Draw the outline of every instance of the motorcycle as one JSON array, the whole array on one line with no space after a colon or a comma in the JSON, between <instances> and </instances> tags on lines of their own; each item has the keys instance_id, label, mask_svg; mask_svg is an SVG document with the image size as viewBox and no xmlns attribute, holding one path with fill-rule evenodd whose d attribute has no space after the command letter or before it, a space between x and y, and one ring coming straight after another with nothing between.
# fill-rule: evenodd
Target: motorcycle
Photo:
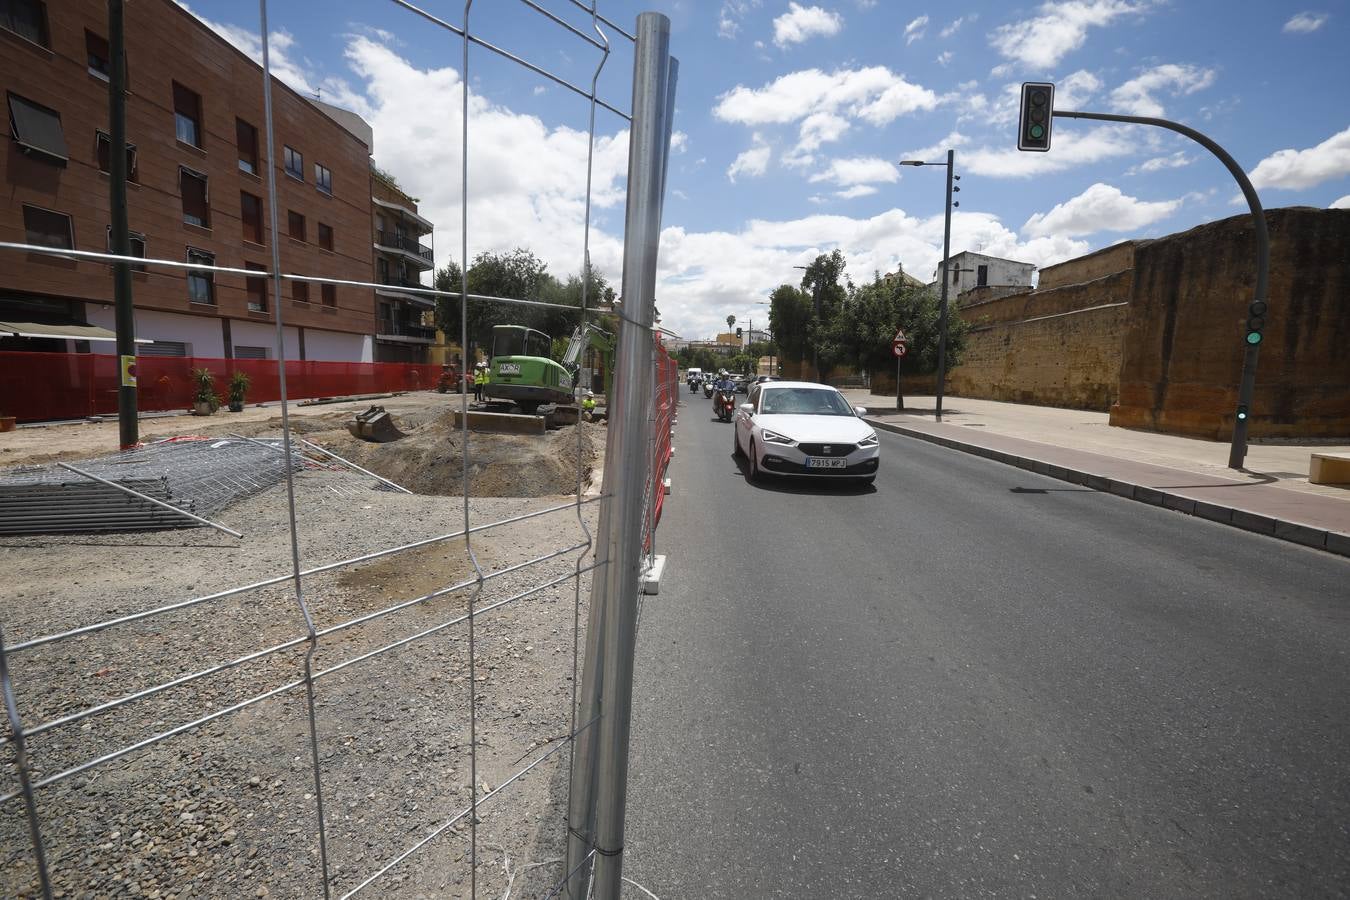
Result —
<instances>
[{"instance_id":1,"label":"motorcycle","mask_svg":"<svg viewBox=\"0 0 1350 900\"><path fill-rule=\"evenodd\" d=\"M703 388L705 398L711 398L713 394L713 383L710 381L704 383Z\"/></svg>"},{"instance_id":2,"label":"motorcycle","mask_svg":"<svg viewBox=\"0 0 1350 900\"><path fill-rule=\"evenodd\" d=\"M730 422L736 405L734 391L719 389L714 400L714 409L720 420L724 422Z\"/></svg>"}]
</instances>

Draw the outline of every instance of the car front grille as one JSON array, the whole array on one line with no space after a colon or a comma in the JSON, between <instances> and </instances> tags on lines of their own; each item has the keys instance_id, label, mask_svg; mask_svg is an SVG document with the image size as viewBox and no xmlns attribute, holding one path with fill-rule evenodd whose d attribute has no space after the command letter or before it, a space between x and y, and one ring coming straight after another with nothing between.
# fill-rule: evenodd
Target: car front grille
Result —
<instances>
[{"instance_id":1,"label":"car front grille","mask_svg":"<svg viewBox=\"0 0 1350 900\"><path fill-rule=\"evenodd\" d=\"M857 445L850 443L846 444L802 443L797 446L800 451L809 456L828 457L835 457L846 456L857 449Z\"/></svg>"}]
</instances>

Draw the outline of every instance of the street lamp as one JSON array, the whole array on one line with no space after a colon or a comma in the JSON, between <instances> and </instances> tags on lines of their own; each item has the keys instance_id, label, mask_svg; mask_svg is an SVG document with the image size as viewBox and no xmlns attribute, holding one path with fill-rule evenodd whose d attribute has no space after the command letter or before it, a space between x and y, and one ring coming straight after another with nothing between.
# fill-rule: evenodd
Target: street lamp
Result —
<instances>
[{"instance_id":1,"label":"street lamp","mask_svg":"<svg viewBox=\"0 0 1350 900\"><path fill-rule=\"evenodd\" d=\"M821 382L821 374L819 360L820 301L819 290L819 279L813 286L813 318L814 328L813 351L813 365L816 382ZM810 267L801 265L792 267L806 271Z\"/></svg>"},{"instance_id":2,"label":"street lamp","mask_svg":"<svg viewBox=\"0 0 1350 900\"><path fill-rule=\"evenodd\" d=\"M902 160L899 165L914 166L945 166L947 171L943 258L940 297L940 311L935 420L940 423L942 419L942 406L945 384L945 359L948 325L948 271L950 251L950 233L952 208L959 207L959 202L953 202L952 194L960 191L959 186L954 186L953 181L960 181L960 176L954 174L954 150L948 149L946 162L927 162L919 160Z\"/></svg>"}]
</instances>

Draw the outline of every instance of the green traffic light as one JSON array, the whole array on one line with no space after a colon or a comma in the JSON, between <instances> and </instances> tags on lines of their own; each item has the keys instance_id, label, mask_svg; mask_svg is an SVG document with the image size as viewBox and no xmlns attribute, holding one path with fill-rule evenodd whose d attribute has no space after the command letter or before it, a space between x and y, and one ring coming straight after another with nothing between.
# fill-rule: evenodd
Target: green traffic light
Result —
<instances>
[{"instance_id":1,"label":"green traffic light","mask_svg":"<svg viewBox=\"0 0 1350 900\"><path fill-rule=\"evenodd\" d=\"M1029 129L1030 136L1035 139L1039 139L1043 137L1045 132L1043 126L1036 124Z\"/></svg>"},{"instance_id":2,"label":"green traffic light","mask_svg":"<svg viewBox=\"0 0 1350 900\"><path fill-rule=\"evenodd\" d=\"M1245 407L1240 407L1237 413L1237 418L1240 420L1246 420L1248 416L1247 411Z\"/></svg>"},{"instance_id":3,"label":"green traffic light","mask_svg":"<svg viewBox=\"0 0 1350 900\"><path fill-rule=\"evenodd\" d=\"M1258 345L1262 339L1262 334L1259 332L1253 331L1246 334L1246 343L1250 345Z\"/></svg>"}]
</instances>

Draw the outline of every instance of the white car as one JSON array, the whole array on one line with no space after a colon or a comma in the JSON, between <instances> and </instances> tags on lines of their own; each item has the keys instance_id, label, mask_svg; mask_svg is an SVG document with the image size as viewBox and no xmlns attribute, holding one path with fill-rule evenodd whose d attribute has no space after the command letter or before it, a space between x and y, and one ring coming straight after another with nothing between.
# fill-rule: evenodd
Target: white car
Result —
<instances>
[{"instance_id":1,"label":"white car","mask_svg":"<svg viewBox=\"0 0 1350 900\"><path fill-rule=\"evenodd\" d=\"M879 442L876 432L862 417L867 411L862 408L853 408L837 389L816 383L779 381L752 385L748 402L739 407L734 423L734 452L748 457L750 480L756 480L763 474L797 475L818 478L848 478L870 483L874 481L879 463Z\"/></svg>"}]
</instances>

